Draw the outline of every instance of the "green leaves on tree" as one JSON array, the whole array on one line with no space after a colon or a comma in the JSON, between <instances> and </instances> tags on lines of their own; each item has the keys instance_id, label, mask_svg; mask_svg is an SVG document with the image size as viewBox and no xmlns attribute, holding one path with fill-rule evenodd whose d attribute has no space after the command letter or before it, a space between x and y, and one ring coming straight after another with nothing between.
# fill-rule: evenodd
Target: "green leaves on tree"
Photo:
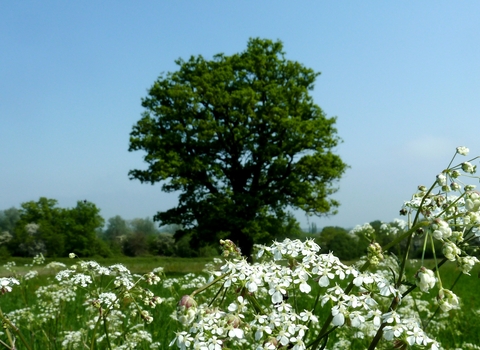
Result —
<instances>
[{"instance_id":1,"label":"green leaves on tree","mask_svg":"<svg viewBox=\"0 0 480 350\"><path fill-rule=\"evenodd\" d=\"M328 118L319 106L314 103L310 93L319 74L297 62L286 60L282 42L258 39L249 39L246 51L229 56L219 54L209 61L200 56L192 57L188 60L177 60L178 70L162 75L156 80L142 104L145 109L142 117L134 126L130 136L130 151L144 151L148 169L134 169L129 172L130 178L153 184L161 181L163 192L180 192L177 206L156 215L155 219L165 224L177 224L185 228L177 235L190 235L197 244L206 244L228 237L238 244L248 256L257 235L273 237L269 229L272 218L278 218L278 224L284 223L287 208L299 208L312 215L334 214L339 203L330 197L338 190L334 185L348 167L333 151L340 141L334 126L336 118Z\"/></svg>"}]
</instances>

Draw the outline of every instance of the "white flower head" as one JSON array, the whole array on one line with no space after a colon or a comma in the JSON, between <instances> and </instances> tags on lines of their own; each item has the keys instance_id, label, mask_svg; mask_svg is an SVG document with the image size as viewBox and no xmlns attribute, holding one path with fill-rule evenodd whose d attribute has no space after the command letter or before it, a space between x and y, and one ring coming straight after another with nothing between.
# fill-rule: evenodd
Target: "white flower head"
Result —
<instances>
[{"instance_id":1,"label":"white flower head","mask_svg":"<svg viewBox=\"0 0 480 350\"><path fill-rule=\"evenodd\" d=\"M433 230L432 234L435 239L442 240L449 238L452 235L452 231L447 222L443 220L437 218L435 219L434 219L431 225L431 229Z\"/></svg>"},{"instance_id":2,"label":"white flower head","mask_svg":"<svg viewBox=\"0 0 480 350\"><path fill-rule=\"evenodd\" d=\"M446 176L442 173L440 175L439 173L436 177L438 185L443 186L445 186L447 184L447 180Z\"/></svg>"},{"instance_id":3,"label":"white flower head","mask_svg":"<svg viewBox=\"0 0 480 350\"><path fill-rule=\"evenodd\" d=\"M461 254L461 250L457 246L455 243L448 241L444 243L443 248L442 250L444 255L447 259L451 261L455 261L457 257Z\"/></svg>"},{"instance_id":4,"label":"white flower head","mask_svg":"<svg viewBox=\"0 0 480 350\"><path fill-rule=\"evenodd\" d=\"M446 312L459 307L459 300L458 298L452 291L442 288L439 292L437 299L439 305L442 310L442 311Z\"/></svg>"},{"instance_id":5,"label":"white flower head","mask_svg":"<svg viewBox=\"0 0 480 350\"><path fill-rule=\"evenodd\" d=\"M14 278L9 277L7 278L0 278L0 295L3 294L7 293L12 291L12 286L14 285L18 285L20 284L18 280Z\"/></svg>"},{"instance_id":6,"label":"white flower head","mask_svg":"<svg viewBox=\"0 0 480 350\"><path fill-rule=\"evenodd\" d=\"M433 271L422 266L417 272L415 276L417 285L422 291L423 292L427 292L432 288L435 286L436 280L435 275Z\"/></svg>"},{"instance_id":7,"label":"white flower head","mask_svg":"<svg viewBox=\"0 0 480 350\"><path fill-rule=\"evenodd\" d=\"M462 146L460 146L456 148L456 152L461 155L465 156L468 155L469 151L469 148Z\"/></svg>"}]
</instances>

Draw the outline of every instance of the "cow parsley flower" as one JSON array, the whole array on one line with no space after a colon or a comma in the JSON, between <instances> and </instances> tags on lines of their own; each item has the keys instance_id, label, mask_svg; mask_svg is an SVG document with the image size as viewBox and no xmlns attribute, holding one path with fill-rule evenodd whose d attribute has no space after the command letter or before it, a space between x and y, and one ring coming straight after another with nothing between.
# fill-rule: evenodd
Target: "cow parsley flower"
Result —
<instances>
[{"instance_id":1,"label":"cow parsley flower","mask_svg":"<svg viewBox=\"0 0 480 350\"><path fill-rule=\"evenodd\" d=\"M476 171L476 166L473 165L469 162L465 162L461 164L461 166L463 171L470 174L474 174Z\"/></svg>"},{"instance_id":2,"label":"cow parsley flower","mask_svg":"<svg viewBox=\"0 0 480 350\"><path fill-rule=\"evenodd\" d=\"M447 259L451 261L455 261L457 257L461 254L461 250L457 246L455 243L448 241L444 243L442 251L444 255Z\"/></svg>"},{"instance_id":3,"label":"cow parsley flower","mask_svg":"<svg viewBox=\"0 0 480 350\"><path fill-rule=\"evenodd\" d=\"M432 221L432 223L430 227L432 231L432 235L435 239L439 240L443 240L448 238L452 235L452 231L447 222L441 219L437 218Z\"/></svg>"},{"instance_id":4,"label":"cow parsley flower","mask_svg":"<svg viewBox=\"0 0 480 350\"><path fill-rule=\"evenodd\" d=\"M459 300L457 296L451 291L447 289L441 288L439 292L437 297L437 301L442 311L446 312L459 307Z\"/></svg>"},{"instance_id":5,"label":"cow parsley flower","mask_svg":"<svg viewBox=\"0 0 480 350\"><path fill-rule=\"evenodd\" d=\"M447 180L446 176L442 173L436 176L438 185L441 186L445 186L447 184Z\"/></svg>"},{"instance_id":6,"label":"cow parsley flower","mask_svg":"<svg viewBox=\"0 0 480 350\"><path fill-rule=\"evenodd\" d=\"M469 271L470 272L474 266L476 264L480 262L475 256L468 256L464 257L458 257L457 262L459 269L465 274L470 275Z\"/></svg>"},{"instance_id":7,"label":"cow parsley flower","mask_svg":"<svg viewBox=\"0 0 480 350\"><path fill-rule=\"evenodd\" d=\"M415 276L416 280L416 285L420 288L422 292L427 292L432 288L435 286L436 280L435 275L433 271L422 266L417 272Z\"/></svg>"},{"instance_id":8,"label":"cow parsley flower","mask_svg":"<svg viewBox=\"0 0 480 350\"><path fill-rule=\"evenodd\" d=\"M18 280L14 278L10 277L6 278L2 277L1 279L0 277L0 294L5 294L12 291L12 286L14 285L18 285L20 284Z\"/></svg>"},{"instance_id":9,"label":"cow parsley flower","mask_svg":"<svg viewBox=\"0 0 480 350\"><path fill-rule=\"evenodd\" d=\"M468 155L469 151L469 148L462 146L460 146L456 148L457 153L464 156Z\"/></svg>"}]
</instances>

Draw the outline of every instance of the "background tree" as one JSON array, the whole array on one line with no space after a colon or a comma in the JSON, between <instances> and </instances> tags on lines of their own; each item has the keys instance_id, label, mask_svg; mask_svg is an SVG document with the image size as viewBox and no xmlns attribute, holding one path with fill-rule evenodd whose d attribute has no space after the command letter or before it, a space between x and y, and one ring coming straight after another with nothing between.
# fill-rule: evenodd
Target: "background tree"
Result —
<instances>
[{"instance_id":1,"label":"background tree","mask_svg":"<svg viewBox=\"0 0 480 350\"><path fill-rule=\"evenodd\" d=\"M12 233L16 224L19 221L20 217L20 213L18 209L14 207L4 210L0 211L0 232L7 232Z\"/></svg>"},{"instance_id":2,"label":"background tree","mask_svg":"<svg viewBox=\"0 0 480 350\"><path fill-rule=\"evenodd\" d=\"M4 257L8 257L12 254L8 246L12 240L14 236L14 229L16 224L20 218L20 214L18 209L14 207L4 210L0 211L0 258Z\"/></svg>"},{"instance_id":3,"label":"background tree","mask_svg":"<svg viewBox=\"0 0 480 350\"><path fill-rule=\"evenodd\" d=\"M163 225L176 223L184 229L177 231L176 238L189 234L194 245L205 245L229 237L241 247L245 255L249 256L254 242L258 239L274 238L269 223L271 218L285 218L287 207L298 208L312 215L333 214L339 203L330 197L338 189L332 185L344 173L346 166L340 158L331 151L340 143L334 127L335 118L328 118L309 95L319 74L297 62L286 60L282 42L250 38L245 52L228 56L219 53L211 60L205 60L202 56L192 57L187 61L177 59L178 71L160 76L142 102L145 112L130 134L130 151L142 150L146 152L144 159L149 165L147 170L134 169L129 172L130 178L153 184L163 181L162 190L168 192L180 191L178 205L155 216Z\"/></svg>"},{"instance_id":4,"label":"background tree","mask_svg":"<svg viewBox=\"0 0 480 350\"><path fill-rule=\"evenodd\" d=\"M97 233L99 228L104 227L104 220L100 215L100 210L94 203L83 200L77 202L76 207L69 209L64 209L63 214L63 220L65 240L65 253L73 252L82 257L96 255L109 255L108 247L100 240Z\"/></svg>"},{"instance_id":5,"label":"background tree","mask_svg":"<svg viewBox=\"0 0 480 350\"><path fill-rule=\"evenodd\" d=\"M95 255L108 256L110 252L97 236L98 229L102 227L104 222L99 213L99 209L92 203L85 201L78 201L76 207L68 209L58 207L56 199L41 198L37 201L22 202L19 212L20 216L15 225L13 238L8 246L13 255L32 256L41 253L48 256L67 256L70 251L85 257Z\"/></svg>"},{"instance_id":6,"label":"background tree","mask_svg":"<svg viewBox=\"0 0 480 350\"><path fill-rule=\"evenodd\" d=\"M61 208L57 207L57 200L42 197L37 201L22 202L20 210L20 217L16 224L14 232L15 232L12 248L14 255L31 256L41 253L45 255L56 256L60 256L64 255L65 249L65 241L63 217L63 212Z\"/></svg>"},{"instance_id":7,"label":"background tree","mask_svg":"<svg viewBox=\"0 0 480 350\"><path fill-rule=\"evenodd\" d=\"M131 256L137 256L144 255L148 252L151 252L155 250L155 241L159 234L159 230L155 226L154 222L149 218L137 218L129 221L129 225L131 233L127 237L123 242L123 250L126 255Z\"/></svg>"},{"instance_id":8,"label":"background tree","mask_svg":"<svg viewBox=\"0 0 480 350\"><path fill-rule=\"evenodd\" d=\"M111 251L115 254L121 254L123 251L123 243L126 239L131 233L131 229L128 224L128 222L118 215L109 219L108 220L107 227L103 233L102 237L107 243Z\"/></svg>"}]
</instances>

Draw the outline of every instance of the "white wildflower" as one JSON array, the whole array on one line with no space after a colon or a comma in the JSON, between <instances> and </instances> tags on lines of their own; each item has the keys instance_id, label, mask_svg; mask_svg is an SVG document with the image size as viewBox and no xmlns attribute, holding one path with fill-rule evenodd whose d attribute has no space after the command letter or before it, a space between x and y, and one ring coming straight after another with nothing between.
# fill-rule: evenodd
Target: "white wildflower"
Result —
<instances>
[{"instance_id":1,"label":"white wildflower","mask_svg":"<svg viewBox=\"0 0 480 350\"><path fill-rule=\"evenodd\" d=\"M460 146L456 148L456 152L461 155L465 156L468 155L469 151L469 148L462 146Z\"/></svg>"}]
</instances>

